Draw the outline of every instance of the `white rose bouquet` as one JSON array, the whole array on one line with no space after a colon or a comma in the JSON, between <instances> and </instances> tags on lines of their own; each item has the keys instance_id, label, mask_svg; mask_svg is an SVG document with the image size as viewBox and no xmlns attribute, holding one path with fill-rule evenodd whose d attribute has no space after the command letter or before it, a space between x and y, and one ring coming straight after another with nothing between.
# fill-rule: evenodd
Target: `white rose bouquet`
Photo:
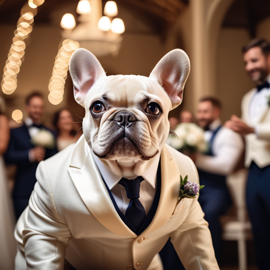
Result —
<instances>
[{"instance_id":1,"label":"white rose bouquet","mask_svg":"<svg viewBox=\"0 0 270 270\"><path fill-rule=\"evenodd\" d=\"M32 136L31 142L36 146L40 146L42 147L51 149L54 148L55 144L55 140L53 134L49 131L45 129L41 129L33 138Z\"/></svg>"},{"instance_id":2,"label":"white rose bouquet","mask_svg":"<svg viewBox=\"0 0 270 270\"><path fill-rule=\"evenodd\" d=\"M176 135L170 134L167 141L168 144L177 150L186 153L190 153L203 152L207 151L208 145L206 141L204 139L204 130L200 128L200 127L193 123L180 123L176 128L174 132L175 134Z\"/></svg>"}]
</instances>

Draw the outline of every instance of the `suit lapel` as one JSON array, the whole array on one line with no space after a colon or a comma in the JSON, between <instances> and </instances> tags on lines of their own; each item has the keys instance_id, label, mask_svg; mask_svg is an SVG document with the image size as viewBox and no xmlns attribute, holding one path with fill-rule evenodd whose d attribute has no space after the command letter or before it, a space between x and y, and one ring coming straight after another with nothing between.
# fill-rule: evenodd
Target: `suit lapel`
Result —
<instances>
[{"instance_id":1,"label":"suit lapel","mask_svg":"<svg viewBox=\"0 0 270 270\"><path fill-rule=\"evenodd\" d=\"M251 102L253 97L256 92L256 89L253 89L250 93L248 97L247 96L247 100L245 106L245 118L244 120L245 122L250 124L250 118L249 113ZM256 122L257 123L258 123L262 122L264 118L268 112L269 110L269 106L267 106L262 112L260 116Z\"/></svg>"},{"instance_id":2,"label":"suit lapel","mask_svg":"<svg viewBox=\"0 0 270 270\"><path fill-rule=\"evenodd\" d=\"M28 144L27 148L32 147L34 146L31 141L31 136L30 136L28 128L24 122L22 128L24 130L24 134L23 135L25 139L24 138L25 143L27 140Z\"/></svg>"},{"instance_id":3,"label":"suit lapel","mask_svg":"<svg viewBox=\"0 0 270 270\"><path fill-rule=\"evenodd\" d=\"M250 124L250 115L249 117L250 104L255 93L256 93L256 89L254 89L250 91L245 104L245 112L244 110L245 116L243 120L245 121L245 122Z\"/></svg>"},{"instance_id":4,"label":"suit lapel","mask_svg":"<svg viewBox=\"0 0 270 270\"><path fill-rule=\"evenodd\" d=\"M82 136L76 146L73 153L69 169L68 170L74 184L81 198L88 209L93 216L105 227L112 232L118 235L128 236L132 237L136 237L136 234L134 233L127 227L118 214L111 200L105 185L97 168L92 156L88 152L86 147L88 147L84 138L84 136Z\"/></svg>"},{"instance_id":5,"label":"suit lapel","mask_svg":"<svg viewBox=\"0 0 270 270\"><path fill-rule=\"evenodd\" d=\"M156 213L152 221L148 227L143 231L141 235L145 235L150 233L158 229L164 225L168 221L172 214L177 204L179 195L180 185L180 175L178 167L176 163L169 152L165 144L161 153L161 189L160 198Z\"/></svg>"},{"instance_id":6,"label":"suit lapel","mask_svg":"<svg viewBox=\"0 0 270 270\"><path fill-rule=\"evenodd\" d=\"M263 121L263 120L268 112L269 110L269 106L267 106L263 111L262 113L258 119L258 123L264 122Z\"/></svg>"},{"instance_id":7,"label":"suit lapel","mask_svg":"<svg viewBox=\"0 0 270 270\"><path fill-rule=\"evenodd\" d=\"M84 136L82 136L78 142L75 148L71 159L70 166L68 170L74 184L82 200L90 212L102 225L115 234L125 236L136 237L138 236L127 227L118 214L111 200L105 185L97 168L92 156L88 152L86 148L88 146L85 141ZM170 218L177 204L180 186L179 170L177 164L171 156L165 145L161 153L161 190L159 203L154 217L152 221L142 234L148 234L162 227Z\"/></svg>"}]
</instances>

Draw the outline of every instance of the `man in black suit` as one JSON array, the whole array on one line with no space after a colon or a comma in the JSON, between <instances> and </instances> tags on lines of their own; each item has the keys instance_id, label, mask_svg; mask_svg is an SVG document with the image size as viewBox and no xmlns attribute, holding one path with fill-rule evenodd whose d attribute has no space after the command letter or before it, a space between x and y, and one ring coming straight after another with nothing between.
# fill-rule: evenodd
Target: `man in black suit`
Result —
<instances>
[{"instance_id":1,"label":"man in black suit","mask_svg":"<svg viewBox=\"0 0 270 270\"><path fill-rule=\"evenodd\" d=\"M17 170L15 178L15 183L13 193L13 200L16 217L18 219L21 214L27 206L28 202L36 181L35 174L39 162L52 156L57 153L56 148L50 149L46 149L40 146L35 146L30 140L42 129L50 130L41 124L42 120L44 105L44 101L42 95L38 92L33 92L26 98L25 107L28 116L20 127L11 130L9 145L5 155L6 164L13 164L17 165Z\"/></svg>"}]
</instances>

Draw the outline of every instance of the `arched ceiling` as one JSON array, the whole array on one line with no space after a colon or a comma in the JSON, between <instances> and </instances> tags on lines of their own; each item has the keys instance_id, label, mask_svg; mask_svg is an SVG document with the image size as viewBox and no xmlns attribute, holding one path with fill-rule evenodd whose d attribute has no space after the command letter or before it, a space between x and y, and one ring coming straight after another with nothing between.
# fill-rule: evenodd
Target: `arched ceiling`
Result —
<instances>
[{"instance_id":1,"label":"arched ceiling","mask_svg":"<svg viewBox=\"0 0 270 270\"><path fill-rule=\"evenodd\" d=\"M259 22L263 21L266 17L270 16L270 0L235 0L227 13L223 23L223 27L235 27L246 28L249 32L251 38L254 38L256 35L256 27Z\"/></svg>"}]
</instances>

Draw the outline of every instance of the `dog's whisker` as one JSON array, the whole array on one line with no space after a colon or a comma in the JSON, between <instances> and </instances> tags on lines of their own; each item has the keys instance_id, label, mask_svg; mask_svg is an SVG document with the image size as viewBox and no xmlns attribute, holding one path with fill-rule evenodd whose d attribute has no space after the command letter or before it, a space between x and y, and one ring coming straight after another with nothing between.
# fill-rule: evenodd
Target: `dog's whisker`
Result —
<instances>
[{"instance_id":1,"label":"dog's whisker","mask_svg":"<svg viewBox=\"0 0 270 270\"><path fill-rule=\"evenodd\" d=\"M175 132L175 131L170 129L169 134L171 134L175 136L179 139L179 138Z\"/></svg>"},{"instance_id":2,"label":"dog's whisker","mask_svg":"<svg viewBox=\"0 0 270 270\"><path fill-rule=\"evenodd\" d=\"M78 115L79 114L73 113L76 115L83 120L83 118Z\"/></svg>"},{"instance_id":3,"label":"dog's whisker","mask_svg":"<svg viewBox=\"0 0 270 270\"><path fill-rule=\"evenodd\" d=\"M82 127L76 132L77 133L73 136L76 137L78 133L82 128Z\"/></svg>"}]
</instances>

